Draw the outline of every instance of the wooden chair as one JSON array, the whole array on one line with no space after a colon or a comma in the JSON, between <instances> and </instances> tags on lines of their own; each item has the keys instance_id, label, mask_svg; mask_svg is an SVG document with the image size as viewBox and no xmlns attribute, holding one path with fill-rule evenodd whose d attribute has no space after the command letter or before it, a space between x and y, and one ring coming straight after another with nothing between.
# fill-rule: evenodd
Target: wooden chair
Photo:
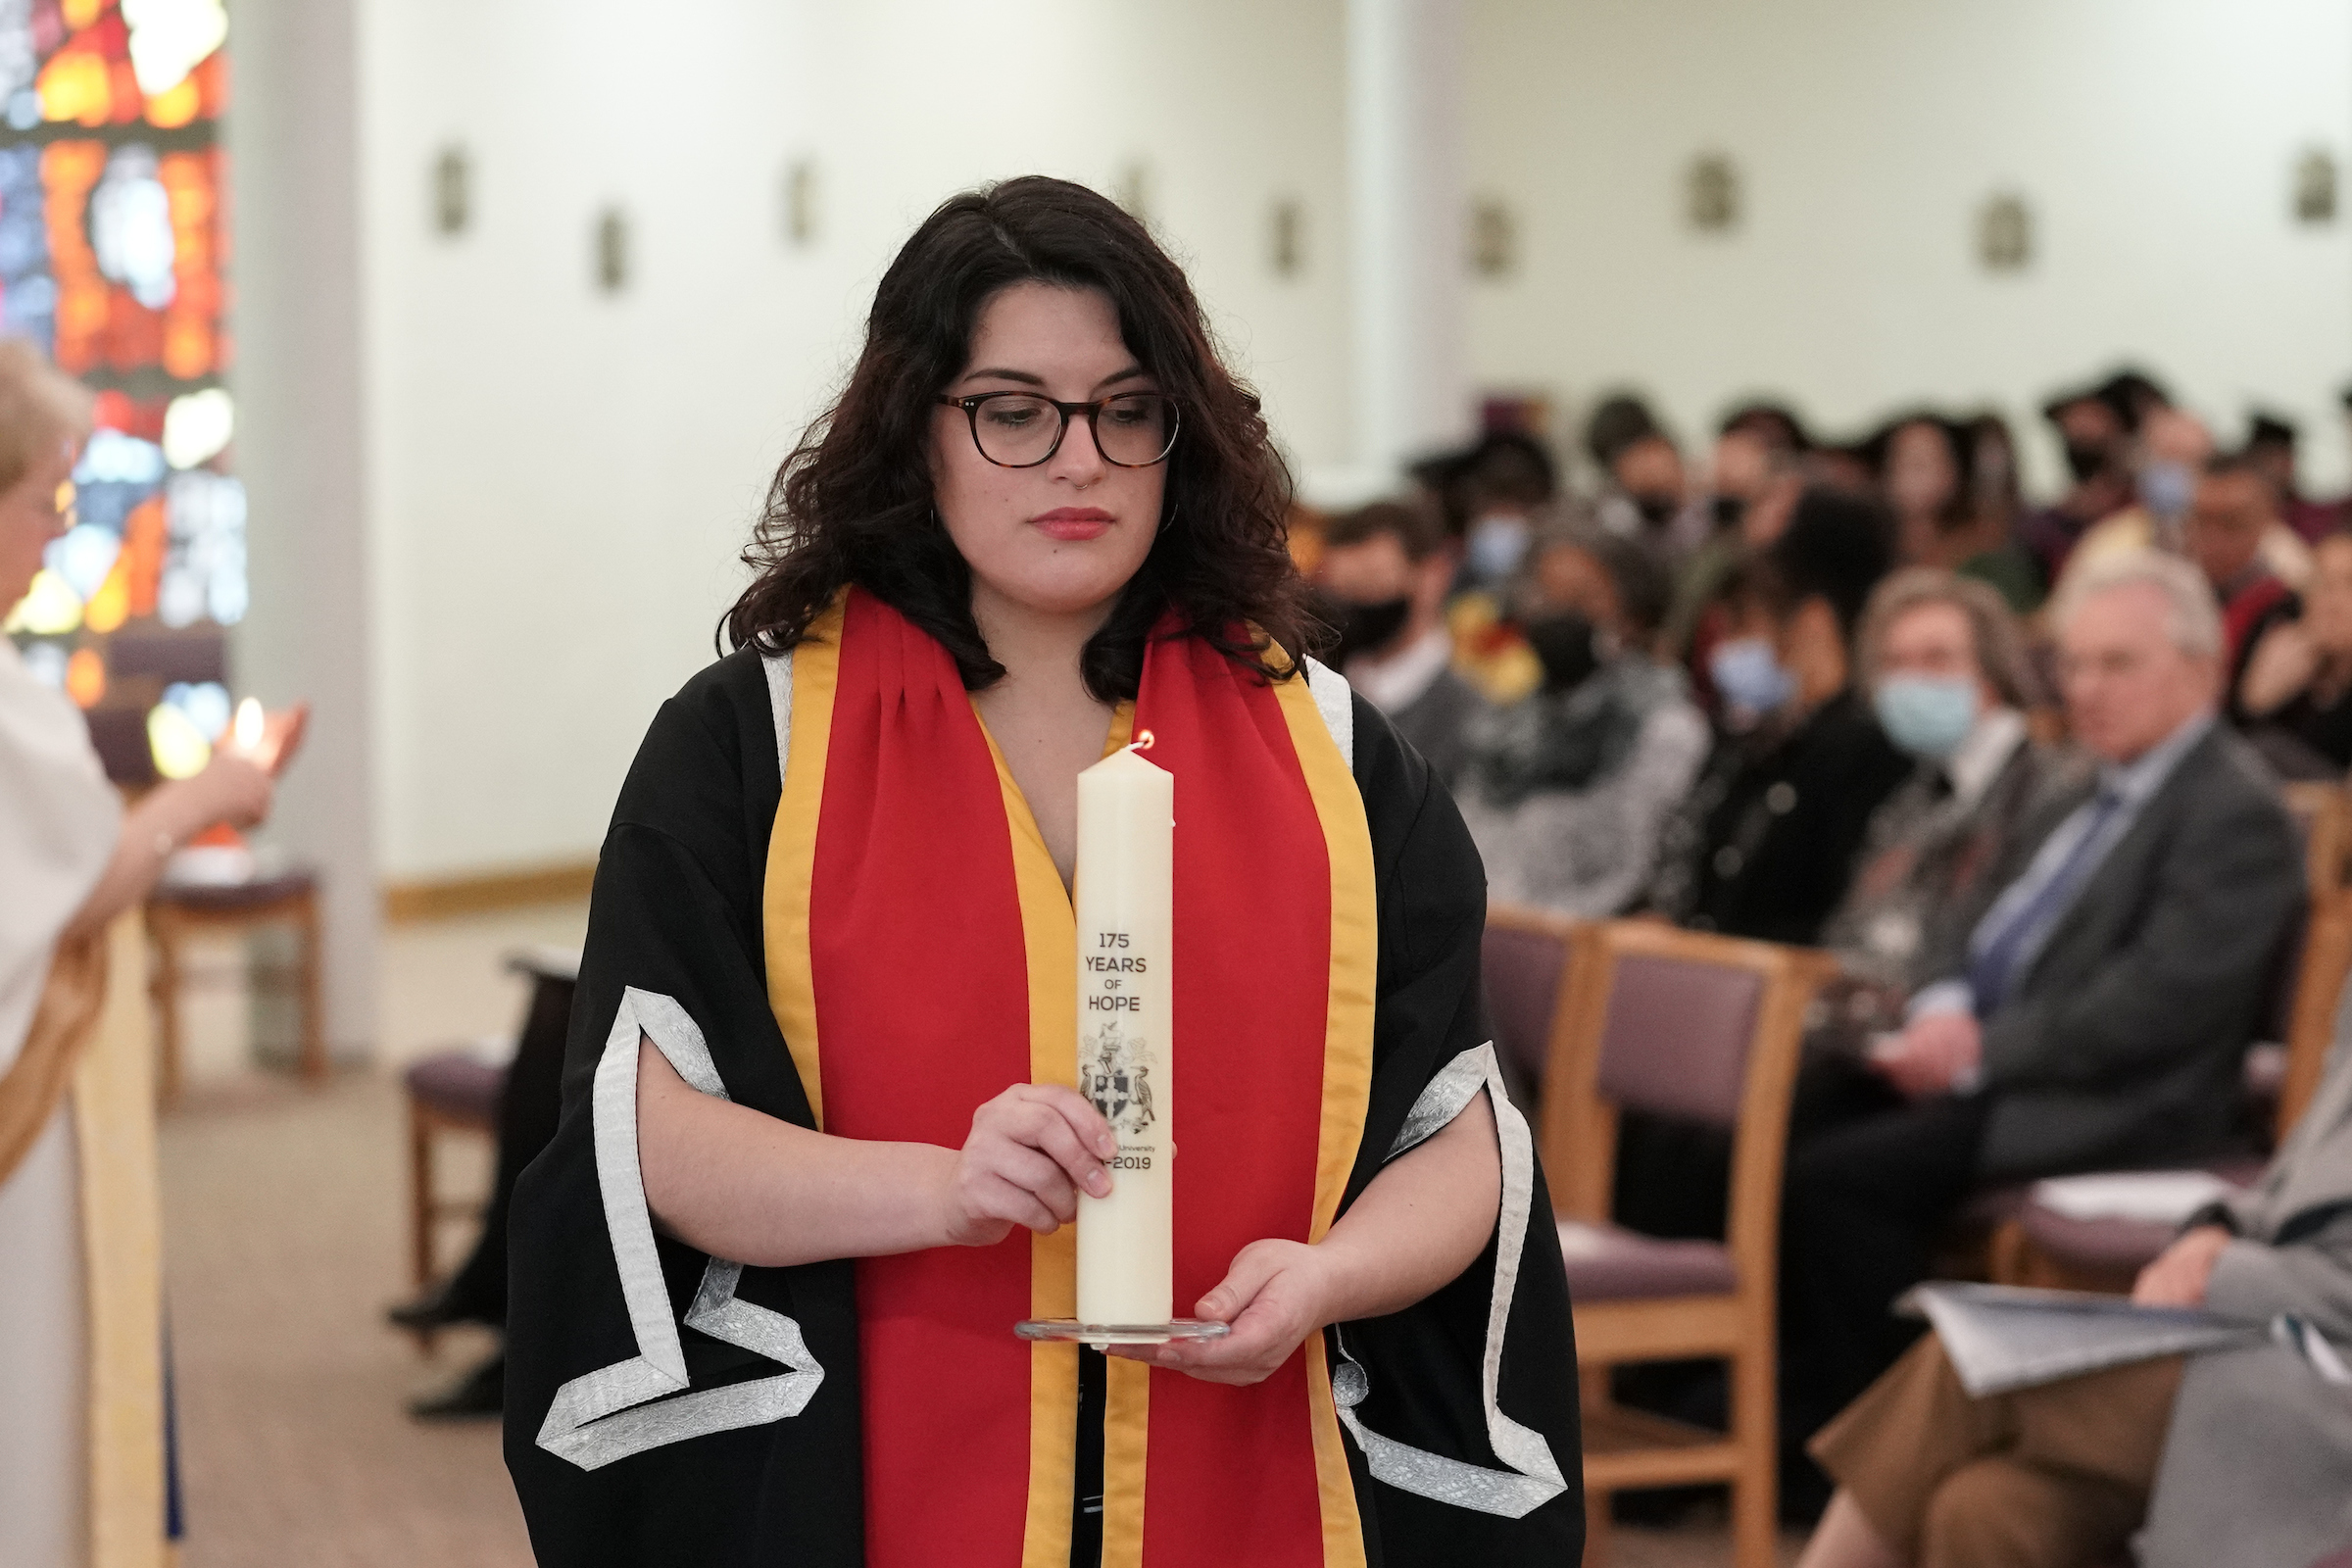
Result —
<instances>
[{"instance_id":1,"label":"wooden chair","mask_svg":"<svg viewBox=\"0 0 2352 1568\"><path fill-rule=\"evenodd\" d=\"M1777 1502L1776 1301L1780 1207L1787 1125L1806 1012L1816 991L1836 970L1828 955L1689 932L1642 921L1575 926L1544 1084L1543 1154L1559 1217L1582 1374L1590 1564L1606 1561L1610 1494L1619 1490L1711 1482L1732 1484L1736 1568L1768 1568L1775 1562ZM1734 1144L1726 1244L1666 1242L1612 1225L1610 1209L1618 1113L1624 1108L1670 1115L1729 1129ZM1609 1397L1608 1372L1615 1365L1678 1358L1722 1358L1730 1363L1730 1433L1720 1433L1616 1406Z\"/></svg>"},{"instance_id":2,"label":"wooden chair","mask_svg":"<svg viewBox=\"0 0 2352 1568\"><path fill-rule=\"evenodd\" d=\"M479 1048L457 1047L418 1059L405 1071L410 1161L410 1259L413 1282L419 1295L438 1278L435 1238L442 1220L475 1215L483 1207L477 1199L443 1197L436 1174L436 1149L442 1138L453 1135L498 1139L511 1063L490 1061ZM546 1029L553 1063L560 1063L563 1037L576 984L579 956L576 951L534 946L509 954L504 966L530 981L531 991L524 1014L523 1039L534 1028ZM418 1335L427 1350L432 1347L430 1332Z\"/></svg>"},{"instance_id":3,"label":"wooden chair","mask_svg":"<svg viewBox=\"0 0 2352 1568\"><path fill-rule=\"evenodd\" d=\"M1579 922L1546 910L1494 902L1489 907L1482 948L1482 980L1490 1024L1507 1090L1533 1122L1539 1122L1543 1079L1563 1018L1564 986L1573 936Z\"/></svg>"},{"instance_id":4,"label":"wooden chair","mask_svg":"<svg viewBox=\"0 0 2352 1568\"><path fill-rule=\"evenodd\" d=\"M144 917L155 959L150 975L150 993L159 1016L158 1099L167 1105L176 1102L182 1090L183 1053L178 1007L183 942L193 932L223 929L241 932L270 924L290 925L297 934L299 954L293 979L300 1006L299 1074L307 1084L323 1083L328 1071L320 989L320 934L317 877L306 869L226 882L162 882L147 899Z\"/></svg>"},{"instance_id":5,"label":"wooden chair","mask_svg":"<svg viewBox=\"0 0 2352 1568\"><path fill-rule=\"evenodd\" d=\"M441 1197L435 1173L436 1145L442 1136L454 1134L493 1138L508 1068L484 1060L471 1052L461 1049L437 1053L411 1065L403 1074L408 1102L408 1139L410 1154L411 1261L413 1282L420 1293L436 1279L434 1237L440 1220L477 1213L479 1201Z\"/></svg>"}]
</instances>

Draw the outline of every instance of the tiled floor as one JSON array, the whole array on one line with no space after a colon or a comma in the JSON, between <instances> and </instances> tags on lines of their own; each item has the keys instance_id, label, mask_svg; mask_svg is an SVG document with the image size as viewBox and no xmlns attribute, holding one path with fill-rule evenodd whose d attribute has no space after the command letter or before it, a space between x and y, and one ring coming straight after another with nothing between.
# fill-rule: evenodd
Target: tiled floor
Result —
<instances>
[{"instance_id":1,"label":"tiled floor","mask_svg":"<svg viewBox=\"0 0 2352 1568\"><path fill-rule=\"evenodd\" d=\"M183 1568L521 1568L532 1561L491 1426L420 1427L401 1411L406 1397L465 1369L485 1343L446 1336L433 1362L382 1324L382 1306L407 1294L403 1125L398 1082L389 1070L347 1075L315 1094L247 1067L247 1007L233 949L203 955L188 998L190 1093L163 1124L169 1283L189 1528ZM566 906L392 929L383 954L382 1056L387 1068L444 1044L511 1030L521 1016L523 986L499 967L503 953L526 943L577 944L585 907ZM1720 1524L1670 1531L1619 1531L1617 1568L1700 1568L1730 1560ZM444 1167L453 1185L486 1180L486 1161L459 1141Z\"/></svg>"}]
</instances>

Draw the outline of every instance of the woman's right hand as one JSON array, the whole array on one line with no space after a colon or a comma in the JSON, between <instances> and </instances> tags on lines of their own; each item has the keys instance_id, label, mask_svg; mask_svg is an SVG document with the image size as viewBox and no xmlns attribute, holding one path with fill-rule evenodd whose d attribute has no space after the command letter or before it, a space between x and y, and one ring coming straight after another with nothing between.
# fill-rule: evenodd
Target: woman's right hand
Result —
<instances>
[{"instance_id":1,"label":"woman's right hand","mask_svg":"<svg viewBox=\"0 0 2352 1568\"><path fill-rule=\"evenodd\" d=\"M943 1196L946 1237L951 1245L987 1246L1002 1240L1016 1224L1047 1235L1075 1218L1079 1190L1096 1197L1107 1196L1111 1185L1105 1162L1117 1152L1115 1136L1094 1105L1072 1089L1055 1085L1016 1084L981 1105L974 1114L971 1132L956 1158Z\"/></svg>"}]
</instances>

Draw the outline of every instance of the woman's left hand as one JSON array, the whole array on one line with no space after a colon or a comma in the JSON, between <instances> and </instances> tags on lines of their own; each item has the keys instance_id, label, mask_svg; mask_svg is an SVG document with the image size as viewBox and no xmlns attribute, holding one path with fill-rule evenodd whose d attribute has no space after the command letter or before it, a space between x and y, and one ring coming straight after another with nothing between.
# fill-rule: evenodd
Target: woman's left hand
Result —
<instances>
[{"instance_id":1,"label":"woman's left hand","mask_svg":"<svg viewBox=\"0 0 2352 1568\"><path fill-rule=\"evenodd\" d=\"M1106 1353L1144 1361L1215 1383L1246 1386L1260 1382L1277 1370L1309 1335L1331 1320L1326 1307L1332 1298L1329 1259L1315 1248L1298 1242L1268 1239L1252 1243L1237 1254L1225 1279L1200 1299L1195 1310L1200 1318L1229 1323L1230 1333L1214 1340L1174 1342L1163 1346L1109 1347Z\"/></svg>"}]
</instances>

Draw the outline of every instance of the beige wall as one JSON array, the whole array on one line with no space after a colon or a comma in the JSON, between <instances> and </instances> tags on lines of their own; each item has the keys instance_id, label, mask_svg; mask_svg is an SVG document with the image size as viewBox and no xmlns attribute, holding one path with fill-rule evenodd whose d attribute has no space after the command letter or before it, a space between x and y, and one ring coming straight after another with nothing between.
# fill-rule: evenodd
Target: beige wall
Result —
<instances>
[{"instance_id":1,"label":"beige wall","mask_svg":"<svg viewBox=\"0 0 2352 1568\"><path fill-rule=\"evenodd\" d=\"M1043 170L1108 187L1139 157L1150 167L1150 207L1302 463L1339 457L1345 431L1341 5L1335 0L1195 0L1183 5L1010 0L980 6L938 0L686 0L655 11L600 0L388 0L364 6L368 414L383 868L408 879L592 854L630 756L657 704L711 656L711 629L741 581L735 560L773 468L846 368L874 279L913 223L948 193L990 177ZM454 140L469 148L477 177L476 226L454 240L431 232L428 174L439 147ZM610 202L632 214L637 279L616 298L591 287L592 215ZM783 171L802 156L819 168L821 230L814 246L795 251L783 238ZM1285 281L1269 266L1269 207L1278 192L1307 201L1306 270Z\"/></svg>"},{"instance_id":2,"label":"beige wall","mask_svg":"<svg viewBox=\"0 0 2352 1568\"><path fill-rule=\"evenodd\" d=\"M1841 432L1917 398L1992 403L2027 416L2049 391L2126 356L2145 361L2234 436L2256 396L2305 417L2313 469L2340 486L2348 466L2333 394L2352 373L2352 183L2334 226L2300 228L2288 220L2290 164L2308 144L2352 154L2352 8L2325 0L1471 0L1469 138L1473 185L1504 198L1521 217L1525 259L1517 277L1472 291L1473 359L1486 380L1544 386L1572 404L1626 382L1652 390L1690 432L1741 392L1775 390ZM1701 149L1730 153L1745 176L1748 219L1735 234L1702 237L1683 226L1681 174ZM1988 274L1975 262L1972 221L1978 203L1997 189L2023 192L2036 214L2039 256L2024 273ZM2028 454L2053 479L2054 456L2037 435Z\"/></svg>"},{"instance_id":3,"label":"beige wall","mask_svg":"<svg viewBox=\"0 0 2352 1568\"><path fill-rule=\"evenodd\" d=\"M604 0L370 0L361 5L365 415L377 857L390 878L432 877L589 855L653 708L710 656L712 627L741 578L734 561L773 467L845 368L874 278L910 226L946 193L988 177L1040 169L1110 187L1136 159L1151 170L1151 204L1303 470L1351 460L1344 0L684 0L656 12ZM1839 430L1920 396L2031 411L2046 390L2131 354L2232 429L2257 394L2306 417L2317 477L2352 476L2331 397L2352 368L2352 228L2297 229L2286 218L2288 166L2306 144L2352 153L2352 10L2320 0L1464 0L1467 177L1518 215L1520 270L1470 290L1469 364L1480 384L1547 389L1566 413L1627 381L1650 389L1688 432L1742 391L1777 390ZM1745 174L1747 221L1732 236L1694 237L1680 220L1682 168L1701 148L1730 152ZM1970 224L1983 197L2008 188L2034 203L2040 255L2023 275L1988 276L1975 263ZM476 176L475 226L454 239L430 231L429 169L445 143L467 147ZM636 280L617 298L591 286L590 224L608 202L632 215ZM805 156L820 171L818 241L796 251L782 237L783 170ZM1269 204L1283 193L1306 203L1306 271L1282 280L1268 265Z\"/></svg>"}]
</instances>

